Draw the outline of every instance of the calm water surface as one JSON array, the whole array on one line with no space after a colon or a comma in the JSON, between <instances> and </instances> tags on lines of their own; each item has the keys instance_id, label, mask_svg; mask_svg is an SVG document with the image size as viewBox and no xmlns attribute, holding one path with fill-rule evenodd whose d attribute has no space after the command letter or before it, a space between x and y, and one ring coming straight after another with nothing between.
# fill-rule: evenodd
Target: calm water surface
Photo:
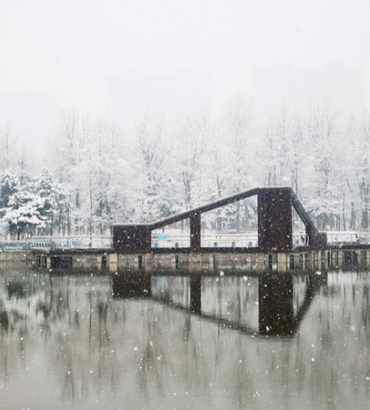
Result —
<instances>
[{"instance_id":1,"label":"calm water surface","mask_svg":"<svg viewBox=\"0 0 370 410\"><path fill-rule=\"evenodd\" d=\"M34 409L262 409L370 409L370 274L366 272L332 272L315 277L286 274L283 279L272 275L260 278L243 276L204 277L195 282L187 277L151 277L151 298L117 298L116 285L108 276L84 275L58 275L19 271L1 271L0 276L0 409L9 410Z\"/></svg>"}]
</instances>

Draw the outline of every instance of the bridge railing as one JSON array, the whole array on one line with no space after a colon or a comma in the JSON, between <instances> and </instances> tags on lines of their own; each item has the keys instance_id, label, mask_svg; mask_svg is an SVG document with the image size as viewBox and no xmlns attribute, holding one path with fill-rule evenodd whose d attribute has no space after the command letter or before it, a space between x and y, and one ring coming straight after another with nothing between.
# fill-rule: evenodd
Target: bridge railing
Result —
<instances>
[{"instance_id":1,"label":"bridge railing","mask_svg":"<svg viewBox=\"0 0 370 410\"><path fill-rule=\"evenodd\" d=\"M3 250L10 247L20 248L43 249L107 249L112 248L112 237L108 235L96 236L86 236L37 236L30 239L26 242L12 242L12 246L8 246L4 243L0 248ZM233 233L224 233L220 234L212 233L206 233L201 235L201 241L202 247L258 247L258 236L257 232L252 232L239 234ZM178 248L190 247L190 234L186 234L166 232L162 233L156 232L152 232L152 248ZM328 243L349 243L370 244L370 232L341 231L335 232L331 231L327 232ZM309 245L309 237L304 233L296 231L293 235L293 247L305 246Z\"/></svg>"},{"instance_id":2,"label":"bridge railing","mask_svg":"<svg viewBox=\"0 0 370 410\"><path fill-rule=\"evenodd\" d=\"M201 236L201 241L202 247L258 247L258 234L203 234ZM157 248L177 248L190 247L190 234L176 234L168 232L163 233L152 233L152 247Z\"/></svg>"},{"instance_id":3,"label":"bridge railing","mask_svg":"<svg viewBox=\"0 0 370 410\"><path fill-rule=\"evenodd\" d=\"M328 231L326 232L327 236L327 241L329 244L346 243L360 243L359 237L364 234L353 231ZM370 242L366 242L364 243L368 243Z\"/></svg>"},{"instance_id":4,"label":"bridge railing","mask_svg":"<svg viewBox=\"0 0 370 410\"><path fill-rule=\"evenodd\" d=\"M28 243L27 241L0 241L0 252L2 251L6 252L17 251L27 250L29 248Z\"/></svg>"},{"instance_id":5,"label":"bridge railing","mask_svg":"<svg viewBox=\"0 0 370 410\"><path fill-rule=\"evenodd\" d=\"M106 235L102 236L65 236L61 237L53 236L41 236L33 237L28 241L30 249L108 249L112 247L112 240L111 236Z\"/></svg>"},{"instance_id":6,"label":"bridge railing","mask_svg":"<svg viewBox=\"0 0 370 410\"><path fill-rule=\"evenodd\" d=\"M234 233L210 234L209 233L201 235L201 241L202 247L247 247L245 248L254 247L258 247L258 232L252 232L250 233L244 233L238 234ZM157 248L177 248L190 247L190 234L176 234L169 232L159 233L157 232L152 234L152 247ZM304 233L293 233L293 247L304 246L308 246L308 235Z\"/></svg>"},{"instance_id":7,"label":"bridge railing","mask_svg":"<svg viewBox=\"0 0 370 410\"><path fill-rule=\"evenodd\" d=\"M366 245L370 244L370 232L360 232L358 235L358 242L361 244L366 244Z\"/></svg>"}]
</instances>

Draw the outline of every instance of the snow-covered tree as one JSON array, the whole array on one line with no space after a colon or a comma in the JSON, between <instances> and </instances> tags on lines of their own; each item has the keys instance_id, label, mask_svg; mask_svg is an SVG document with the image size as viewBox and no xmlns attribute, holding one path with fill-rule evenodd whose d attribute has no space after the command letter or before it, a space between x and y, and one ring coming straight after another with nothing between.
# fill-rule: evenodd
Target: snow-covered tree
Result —
<instances>
[{"instance_id":1,"label":"snow-covered tree","mask_svg":"<svg viewBox=\"0 0 370 410\"><path fill-rule=\"evenodd\" d=\"M274 117L269 119L264 129L266 144L264 147L263 157L267 173L267 186L279 186L286 185L290 182L288 174L289 170L289 151L293 125L285 108L281 108Z\"/></svg>"},{"instance_id":2,"label":"snow-covered tree","mask_svg":"<svg viewBox=\"0 0 370 410\"><path fill-rule=\"evenodd\" d=\"M7 231L18 239L23 235L30 236L40 233L53 235L55 227L60 232L66 230L69 206L66 195L59 186L53 179L52 175L44 168L38 178L30 180L26 183L20 184L18 180L8 174L3 177L1 185L2 201L2 209L0 210L1 222L7 226Z\"/></svg>"},{"instance_id":3,"label":"snow-covered tree","mask_svg":"<svg viewBox=\"0 0 370 410\"><path fill-rule=\"evenodd\" d=\"M11 126L4 126L0 128L0 171L11 170L15 171L16 167L16 160L17 148L19 141L19 135L15 133Z\"/></svg>"},{"instance_id":4,"label":"snow-covered tree","mask_svg":"<svg viewBox=\"0 0 370 410\"><path fill-rule=\"evenodd\" d=\"M351 156L354 175L357 187L361 219L361 229L366 231L370 228L369 221L369 211L370 189L370 162L369 158L370 146L370 113L365 111L359 117L353 117L348 131L351 150L353 154Z\"/></svg>"},{"instance_id":5,"label":"snow-covered tree","mask_svg":"<svg viewBox=\"0 0 370 410\"><path fill-rule=\"evenodd\" d=\"M69 219L69 210L70 206L67 193L63 190L46 168L42 168L40 175L34 182L35 195L41 200L41 208L39 209L40 215L44 223L43 229L43 233L53 235L56 228L58 233L68 231Z\"/></svg>"},{"instance_id":6,"label":"snow-covered tree","mask_svg":"<svg viewBox=\"0 0 370 410\"><path fill-rule=\"evenodd\" d=\"M28 190L28 186L24 186L21 190L12 195L9 201L9 206L6 210L5 214L2 219L8 226L8 232L12 235L16 236L17 240L21 239L21 235L30 236L34 235L36 232L36 228L43 228L46 226L42 214L43 202L40 197Z\"/></svg>"},{"instance_id":7,"label":"snow-covered tree","mask_svg":"<svg viewBox=\"0 0 370 410\"><path fill-rule=\"evenodd\" d=\"M318 104L312 104L306 122L306 129L308 141L308 155L310 162L306 177L306 187L308 207L316 221L318 228L322 230L336 229L338 219L341 213L341 194L338 174L338 170L342 164L340 161L340 146L339 141L342 136L339 123L339 113L328 103L322 105Z\"/></svg>"},{"instance_id":8,"label":"snow-covered tree","mask_svg":"<svg viewBox=\"0 0 370 410\"><path fill-rule=\"evenodd\" d=\"M166 182L166 175L169 170L166 166L166 159L168 160L170 148L165 139L165 130L163 121L158 121L154 124L150 123L149 118L144 116L137 124L136 129L136 144L134 148L135 161L133 166L137 173L137 177L136 181L139 194L137 197L136 210L140 222L150 222L155 220L168 214L168 210L165 209L166 205L163 201L164 197L160 194L164 191Z\"/></svg>"},{"instance_id":9,"label":"snow-covered tree","mask_svg":"<svg viewBox=\"0 0 370 410\"><path fill-rule=\"evenodd\" d=\"M254 122L254 114L252 101L240 96L236 96L229 104L223 120L223 126L224 138L227 144L227 152L229 165L227 169L228 173L228 194L232 194L252 188L256 179L255 158L257 137ZM238 232L248 229L251 210L249 201L240 201L228 210L224 209L228 219L233 220L232 224Z\"/></svg>"},{"instance_id":10,"label":"snow-covered tree","mask_svg":"<svg viewBox=\"0 0 370 410\"><path fill-rule=\"evenodd\" d=\"M18 180L14 175L9 172L4 172L0 177L0 216L2 215L1 214L8 205L9 201L9 199L18 189Z\"/></svg>"},{"instance_id":11,"label":"snow-covered tree","mask_svg":"<svg viewBox=\"0 0 370 410\"><path fill-rule=\"evenodd\" d=\"M0 127L0 171L7 173L0 182L0 215L4 224L6 214L17 211L19 215L11 219L22 232L98 234L107 232L112 223L152 221L239 192L258 186L290 185L321 229L369 229L370 163L367 157L370 147L370 114L354 113L349 121L330 103L311 103L303 114L289 109L278 109L263 116L255 111L251 102L247 98L236 97L219 113L207 111L183 115L172 123L154 120L144 115L138 120L134 132L124 132L116 126L103 120L96 120L76 111L65 111L61 116L44 154L43 161L63 187L49 180L46 173L34 180L32 171L34 161L29 149L10 127ZM254 201L246 200L204 216L203 221L208 226L231 229L241 232L249 229L249 221L256 217L256 207ZM44 197L38 191L37 184L48 186L49 194Z\"/></svg>"},{"instance_id":12,"label":"snow-covered tree","mask_svg":"<svg viewBox=\"0 0 370 410\"><path fill-rule=\"evenodd\" d=\"M92 220L89 226L93 226L101 233L105 233L110 227L113 222L126 221L124 214L126 206L129 207L130 202L126 195L127 189L131 190L132 172L128 164L127 159L129 155L128 149L124 142L124 136L121 130L116 126L103 121L98 121L92 125L92 129L89 146L86 151L85 160L85 172L87 172L88 190L85 194L88 198L89 209L87 213L91 216ZM81 209L85 209L82 204Z\"/></svg>"}]
</instances>

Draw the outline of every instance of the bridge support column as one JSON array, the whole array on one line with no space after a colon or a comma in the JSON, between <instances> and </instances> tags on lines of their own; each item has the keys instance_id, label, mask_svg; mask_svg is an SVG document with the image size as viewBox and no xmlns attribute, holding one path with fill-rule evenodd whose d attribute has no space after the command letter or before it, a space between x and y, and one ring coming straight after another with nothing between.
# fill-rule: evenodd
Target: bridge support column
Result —
<instances>
[{"instance_id":1,"label":"bridge support column","mask_svg":"<svg viewBox=\"0 0 370 410\"><path fill-rule=\"evenodd\" d=\"M368 251L366 250L362 250L358 252L358 261L360 265L360 266L364 267L368 266L368 255L367 257Z\"/></svg>"},{"instance_id":2,"label":"bridge support column","mask_svg":"<svg viewBox=\"0 0 370 410\"><path fill-rule=\"evenodd\" d=\"M321 255L319 251L313 251L314 265L313 263L314 269L321 270L322 261L321 260Z\"/></svg>"},{"instance_id":3,"label":"bridge support column","mask_svg":"<svg viewBox=\"0 0 370 410\"><path fill-rule=\"evenodd\" d=\"M287 270L287 254L285 253L278 253L277 257L278 259L278 272L286 272Z\"/></svg>"},{"instance_id":4,"label":"bridge support column","mask_svg":"<svg viewBox=\"0 0 370 410\"><path fill-rule=\"evenodd\" d=\"M199 253L201 250L201 215L198 211L198 213L193 213L190 217L190 249L192 253Z\"/></svg>"},{"instance_id":5,"label":"bridge support column","mask_svg":"<svg viewBox=\"0 0 370 410\"><path fill-rule=\"evenodd\" d=\"M261 189L258 195L258 244L260 251L267 253L271 251L284 252L289 252L293 249L292 242L292 207L291 190L288 188L267 188Z\"/></svg>"},{"instance_id":6,"label":"bridge support column","mask_svg":"<svg viewBox=\"0 0 370 410\"><path fill-rule=\"evenodd\" d=\"M190 253L189 258L189 269L190 273L195 272L197 273L201 271L202 269L202 256L200 253L196 254Z\"/></svg>"},{"instance_id":7,"label":"bridge support column","mask_svg":"<svg viewBox=\"0 0 370 410\"><path fill-rule=\"evenodd\" d=\"M302 258L302 262L303 266L302 267L303 269L307 269L308 267L307 256L308 258L308 253L303 253L302 256L303 254Z\"/></svg>"},{"instance_id":8,"label":"bridge support column","mask_svg":"<svg viewBox=\"0 0 370 410\"><path fill-rule=\"evenodd\" d=\"M102 270L103 266L102 257L103 256L100 255L96 256L96 265L98 270Z\"/></svg>"},{"instance_id":9,"label":"bridge support column","mask_svg":"<svg viewBox=\"0 0 370 410\"><path fill-rule=\"evenodd\" d=\"M264 272L266 269L265 260L266 262L266 255L261 253L258 253L256 256L256 271L259 272Z\"/></svg>"},{"instance_id":10,"label":"bridge support column","mask_svg":"<svg viewBox=\"0 0 370 410\"><path fill-rule=\"evenodd\" d=\"M342 266L343 258L343 252L344 251L340 250L338 252L338 267L341 267Z\"/></svg>"},{"instance_id":11,"label":"bridge support column","mask_svg":"<svg viewBox=\"0 0 370 410\"><path fill-rule=\"evenodd\" d=\"M322 252L321 250L321 266L323 270L327 265L328 263L328 252L327 250L323 250Z\"/></svg>"},{"instance_id":12,"label":"bridge support column","mask_svg":"<svg viewBox=\"0 0 370 410\"><path fill-rule=\"evenodd\" d=\"M144 255L144 268L147 273L152 272L154 267L154 255L151 253L149 253Z\"/></svg>"},{"instance_id":13,"label":"bridge support column","mask_svg":"<svg viewBox=\"0 0 370 410\"><path fill-rule=\"evenodd\" d=\"M118 268L118 258L116 253L109 255L109 268L111 272L116 272Z\"/></svg>"}]
</instances>

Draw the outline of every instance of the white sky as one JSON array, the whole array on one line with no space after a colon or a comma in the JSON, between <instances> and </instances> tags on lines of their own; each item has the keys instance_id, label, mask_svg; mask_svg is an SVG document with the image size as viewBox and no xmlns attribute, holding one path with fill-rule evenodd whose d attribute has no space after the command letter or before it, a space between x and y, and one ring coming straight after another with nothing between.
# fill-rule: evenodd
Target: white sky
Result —
<instances>
[{"instance_id":1,"label":"white sky","mask_svg":"<svg viewBox=\"0 0 370 410\"><path fill-rule=\"evenodd\" d=\"M129 71L137 71L146 76L171 75L178 70L188 70L197 75L209 74L211 91L211 105L216 105L237 93L250 93L253 70L269 69L276 64L285 64L294 70L321 69L329 64L342 63L347 69L361 68L367 85L370 78L370 0L362 0L172 0L0 0L0 125L9 125L28 139L44 139L52 130L61 108L73 108L90 112L94 115L104 116L106 108L105 93L106 79L112 76L118 77ZM365 100L370 102L370 97L366 93ZM370 88L366 85L365 91L370 93Z\"/></svg>"}]
</instances>

